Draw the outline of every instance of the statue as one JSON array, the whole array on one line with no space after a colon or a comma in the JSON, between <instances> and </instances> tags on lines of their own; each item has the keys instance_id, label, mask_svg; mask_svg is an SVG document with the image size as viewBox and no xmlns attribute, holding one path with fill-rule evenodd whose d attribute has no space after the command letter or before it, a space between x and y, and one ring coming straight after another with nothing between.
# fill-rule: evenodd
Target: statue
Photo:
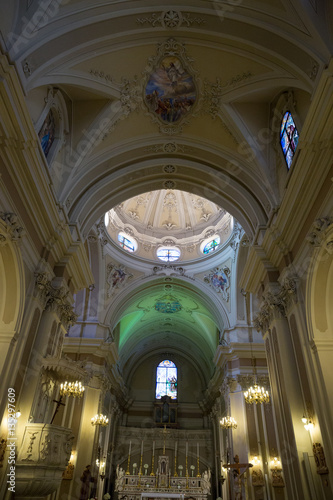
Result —
<instances>
[{"instance_id":1,"label":"statue","mask_svg":"<svg viewBox=\"0 0 333 500\"><path fill-rule=\"evenodd\" d=\"M80 479L82 483L81 489L80 492L80 500L88 500L89 498L90 487L90 483L94 482L94 477L93 479L90 470L91 465L87 465Z\"/></svg>"},{"instance_id":2,"label":"statue","mask_svg":"<svg viewBox=\"0 0 333 500\"><path fill-rule=\"evenodd\" d=\"M125 473L125 472L121 466L119 469L119 464L117 464L116 473L115 490L117 491L121 490L120 489L123 485L123 480Z\"/></svg>"},{"instance_id":3,"label":"statue","mask_svg":"<svg viewBox=\"0 0 333 500\"><path fill-rule=\"evenodd\" d=\"M328 468L327 466L323 448L320 443L313 443L313 448L314 458L316 463L317 471L318 474L328 474Z\"/></svg>"},{"instance_id":4,"label":"statue","mask_svg":"<svg viewBox=\"0 0 333 500\"><path fill-rule=\"evenodd\" d=\"M211 475L211 471L209 467L208 470L204 471L202 474L202 485L203 493L208 494L210 493L210 487Z\"/></svg>"}]
</instances>

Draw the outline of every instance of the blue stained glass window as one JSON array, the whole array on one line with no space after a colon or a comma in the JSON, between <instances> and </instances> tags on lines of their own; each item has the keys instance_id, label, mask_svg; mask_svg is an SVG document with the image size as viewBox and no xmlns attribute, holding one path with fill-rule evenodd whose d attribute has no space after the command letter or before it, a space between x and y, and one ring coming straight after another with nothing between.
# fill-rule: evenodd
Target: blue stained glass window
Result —
<instances>
[{"instance_id":1,"label":"blue stained glass window","mask_svg":"<svg viewBox=\"0 0 333 500\"><path fill-rule=\"evenodd\" d=\"M287 166L289 170L297 147L299 137L297 129L291 113L288 110L284 115L281 122L280 135L280 142Z\"/></svg>"},{"instance_id":2,"label":"blue stained glass window","mask_svg":"<svg viewBox=\"0 0 333 500\"><path fill-rule=\"evenodd\" d=\"M158 365L156 373L156 399L160 399L164 396L168 396L172 399L177 399L177 367L172 361L168 360L164 360Z\"/></svg>"},{"instance_id":3,"label":"blue stained glass window","mask_svg":"<svg viewBox=\"0 0 333 500\"><path fill-rule=\"evenodd\" d=\"M55 119L52 110L50 109L38 134L40 141L45 157L47 157L55 138Z\"/></svg>"},{"instance_id":4,"label":"blue stained glass window","mask_svg":"<svg viewBox=\"0 0 333 500\"><path fill-rule=\"evenodd\" d=\"M135 242L130 239L126 237L121 233L119 233L118 236L118 241L121 247L126 250L130 252L134 252L136 248L135 247Z\"/></svg>"},{"instance_id":5,"label":"blue stained glass window","mask_svg":"<svg viewBox=\"0 0 333 500\"><path fill-rule=\"evenodd\" d=\"M161 248L157 250L157 257L161 260L166 262L170 262L178 260L180 257L180 252L181 251L176 248Z\"/></svg>"},{"instance_id":6,"label":"blue stained glass window","mask_svg":"<svg viewBox=\"0 0 333 500\"><path fill-rule=\"evenodd\" d=\"M218 247L220 243L220 237L217 237L207 243L202 250L204 254L207 254L216 250Z\"/></svg>"}]
</instances>

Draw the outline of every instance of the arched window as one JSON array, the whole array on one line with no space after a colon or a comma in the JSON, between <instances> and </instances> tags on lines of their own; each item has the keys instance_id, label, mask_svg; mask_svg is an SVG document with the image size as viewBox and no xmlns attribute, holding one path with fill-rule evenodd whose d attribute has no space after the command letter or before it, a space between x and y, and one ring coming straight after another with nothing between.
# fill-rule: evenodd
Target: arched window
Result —
<instances>
[{"instance_id":1,"label":"arched window","mask_svg":"<svg viewBox=\"0 0 333 500\"><path fill-rule=\"evenodd\" d=\"M203 246L202 251L205 255L214 251L219 247L220 242L220 238L221 237L217 236L216 237L210 240Z\"/></svg>"},{"instance_id":2,"label":"arched window","mask_svg":"<svg viewBox=\"0 0 333 500\"><path fill-rule=\"evenodd\" d=\"M121 232L118 235L118 241L120 246L124 249L129 252L134 252L137 248L137 244L135 239L128 236Z\"/></svg>"},{"instance_id":3,"label":"arched window","mask_svg":"<svg viewBox=\"0 0 333 500\"><path fill-rule=\"evenodd\" d=\"M177 367L172 361L168 360L164 360L157 366L156 375L156 399L160 399L164 396L168 396L172 399L177 399Z\"/></svg>"},{"instance_id":4,"label":"arched window","mask_svg":"<svg viewBox=\"0 0 333 500\"><path fill-rule=\"evenodd\" d=\"M180 257L180 250L176 248L164 247L157 249L157 257L161 260L165 262L172 262L178 260Z\"/></svg>"},{"instance_id":5,"label":"arched window","mask_svg":"<svg viewBox=\"0 0 333 500\"><path fill-rule=\"evenodd\" d=\"M280 132L280 143L287 166L289 170L297 147L299 137L297 129L293 118L290 112L288 110L284 115L281 123Z\"/></svg>"}]
</instances>

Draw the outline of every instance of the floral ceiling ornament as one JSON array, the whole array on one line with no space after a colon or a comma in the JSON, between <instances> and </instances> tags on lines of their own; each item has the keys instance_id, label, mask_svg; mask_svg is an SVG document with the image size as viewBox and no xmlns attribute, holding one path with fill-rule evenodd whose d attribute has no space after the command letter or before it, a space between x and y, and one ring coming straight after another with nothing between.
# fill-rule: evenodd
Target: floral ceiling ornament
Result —
<instances>
[{"instance_id":1,"label":"floral ceiling ornament","mask_svg":"<svg viewBox=\"0 0 333 500\"><path fill-rule=\"evenodd\" d=\"M168 10L161 13L154 13L149 17L137 18L137 23L142 25L145 24L149 24L153 27L162 27L166 29L175 29L181 26L185 27L189 27L195 24L200 25L205 24L204 19L199 17L193 17L188 13L182 13L179 11L172 10Z\"/></svg>"},{"instance_id":2,"label":"floral ceiling ornament","mask_svg":"<svg viewBox=\"0 0 333 500\"><path fill-rule=\"evenodd\" d=\"M106 282L107 284L107 297L110 298L116 290L125 285L126 281L134 276L127 271L123 265L116 265L110 262L107 266Z\"/></svg>"},{"instance_id":3,"label":"floral ceiling ornament","mask_svg":"<svg viewBox=\"0 0 333 500\"><path fill-rule=\"evenodd\" d=\"M230 269L227 267L216 267L216 268L209 273L209 274L204 277L204 281L210 285L216 292L221 294L222 298L227 302L229 301L229 293L228 291L230 287Z\"/></svg>"}]
</instances>

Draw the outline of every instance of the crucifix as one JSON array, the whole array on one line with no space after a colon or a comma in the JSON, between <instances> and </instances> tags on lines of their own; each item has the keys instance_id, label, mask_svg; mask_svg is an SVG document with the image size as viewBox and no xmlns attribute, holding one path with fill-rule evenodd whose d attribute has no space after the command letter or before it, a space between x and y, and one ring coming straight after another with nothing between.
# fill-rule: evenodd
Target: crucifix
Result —
<instances>
[{"instance_id":1,"label":"crucifix","mask_svg":"<svg viewBox=\"0 0 333 500\"><path fill-rule=\"evenodd\" d=\"M241 483L242 477L245 473L250 467L253 467L253 464L249 463L242 463L244 464L239 463L239 456L235 454L234 460L235 462L231 464L223 464L223 467L229 470L229 473L231 468L233 471L235 482L234 484L235 500L242 500L242 485ZM244 469L242 473L241 469ZM229 489L230 487L230 482L229 484Z\"/></svg>"},{"instance_id":2,"label":"crucifix","mask_svg":"<svg viewBox=\"0 0 333 500\"><path fill-rule=\"evenodd\" d=\"M57 403L57 405L56 407L52 418L50 424L52 424L58 411L59 411L60 406L65 406L65 403L62 403L62 396L60 396L59 401L57 400L53 400L53 402Z\"/></svg>"},{"instance_id":3,"label":"crucifix","mask_svg":"<svg viewBox=\"0 0 333 500\"><path fill-rule=\"evenodd\" d=\"M164 429L162 433L163 433L163 455L165 455L165 449L166 441L166 437L169 433L169 431L167 431L166 426L167 425L164 425Z\"/></svg>"}]
</instances>

